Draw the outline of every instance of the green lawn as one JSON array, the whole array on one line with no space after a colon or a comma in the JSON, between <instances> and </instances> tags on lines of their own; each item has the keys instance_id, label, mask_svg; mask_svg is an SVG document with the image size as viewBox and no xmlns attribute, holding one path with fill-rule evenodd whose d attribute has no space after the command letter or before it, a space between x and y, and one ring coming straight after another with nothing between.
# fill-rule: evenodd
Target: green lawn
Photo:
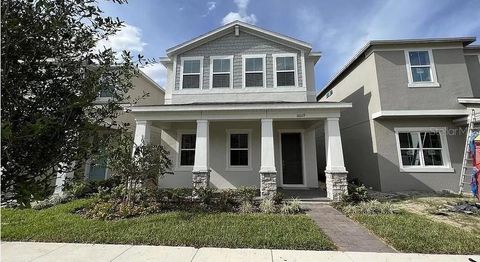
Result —
<instances>
[{"instance_id":1,"label":"green lawn","mask_svg":"<svg viewBox=\"0 0 480 262\"><path fill-rule=\"evenodd\" d=\"M252 214L172 212L116 221L105 221L85 219L71 212L75 209L83 206L90 200L77 200L69 203L38 211L34 210L24 210L2 209L1 214L2 222L1 239L5 241L33 241L58 242L103 243L190 246L200 247L261 248L292 249L330 250L335 249L333 244L307 215Z\"/></svg>"},{"instance_id":2,"label":"green lawn","mask_svg":"<svg viewBox=\"0 0 480 262\"><path fill-rule=\"evenodd\" d=\"M395 248L400 251L404 252L427 253L475 254L480 254L480 232L466 230L444 223L432 220L422 215L406 212L401 214L381 215L357 215L352 218L363 224L377 235L385 240Z\"/></svg>"}]
</instances>

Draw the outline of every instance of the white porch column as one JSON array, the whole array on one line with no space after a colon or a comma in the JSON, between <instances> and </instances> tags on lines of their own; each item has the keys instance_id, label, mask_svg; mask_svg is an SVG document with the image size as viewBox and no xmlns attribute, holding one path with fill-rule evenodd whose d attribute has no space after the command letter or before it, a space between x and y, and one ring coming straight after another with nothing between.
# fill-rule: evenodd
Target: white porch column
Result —
<instances>
[{"instance_id":1,"label":"white porch column","mask_svg":"<svg viewBox=\"0 0 480 262\"><path fill-rule=\"evenodd\" d=\"M345 168L339 124L339 118L327 118L324 125L325 131L326 166L325 174L326 176L327 198L334 200L340 200L343 194L347 194L347 172Z\"/></svg>"},{"instance_id":2,"label":"white porch column","mask_svg":"<svg viewBox=\"0 0 480 262\"><path fill-rule=\"evenodd\" d=\"M144 143L146 144L150 142L151 125L150 121L141 120L137 120L136 123L134 138L134 142L136 146L138 146Z\"/></svg>"},{"instance_id":3,"label":"white porch column","mask_svg":"<svg viewBox=\"0 0 480 262\"><path fill-rule=\"evenodd\" d=\"M210 178L209 159L208 160L209 150L209 124L208 120L197 120L197 126L196 139L194 164L192 172L193 174L192 181L194 190L208 187Z\"/></svg>"},{"instance_id":4,"label":"white porch column","mask_svg":"<svg viewBox=\"0 0 480 262\"><path fill-rule=\"evenodd\" d=\"M260 187L261 197L273 197L276 192L277 187L276 178L276 174L277 174L275 166L274 151L273 126L273 119L261 119L261 165L259 173L260 173Z\"/></svg>"},{"instance_id":5,"label":"white porch column","mask_svg":"<svg viewBox=\"0 0 480 262\"><path fill-rule=\"evenodd\" d=\"M65 183L67 179L75 177L74 176L74 171L68 172L64 172L60 171L56 173L56 177L54 193L52 194L57 195L63 195L64 191ZM64 162L60 164L63 166L65 166ZM71 165L73 166L76 164L74 163Z\"/></svg>"}]
</instances>

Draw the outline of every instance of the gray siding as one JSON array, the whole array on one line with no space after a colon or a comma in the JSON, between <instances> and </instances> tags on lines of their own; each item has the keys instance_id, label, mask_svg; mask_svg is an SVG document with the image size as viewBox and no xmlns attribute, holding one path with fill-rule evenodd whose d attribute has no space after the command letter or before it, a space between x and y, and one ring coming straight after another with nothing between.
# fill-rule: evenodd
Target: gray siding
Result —
<instances>
[{"instance_id":1,"label":"gray siding","mask_svg":"<svg viewBox=\"0 0 480 262\"><path fill-rule=\"evenodd\" d=\"M267 54L266 61L266 87L269 88L273 87L273 59L272 54L279 53L297 53L298 86L302 86L303 80L303 76L301 62L301 55L300 51L241 31L238 37L231 33L209 42L201 46L177 56L175 84L175 90L178 90L180 86L180 77L181 57L200 56L204 56L203 67L203 89L209 89L210 61L210 56L234 55L233 68L233 84L234 88L242 88L242 55L247 54Z\"/></svg>"},{"instance_id":2,"label":"gray siding","mask_svg":"<svg viewBox=\"0 0 480 262\"><path fill-rule=\"evenodd\" d=\"M432 87L412 88L408 87L408 80L405 56L403 50L397 51L375 51L376 64L381 102L381 110L431 110L464 109L464 106L458 103L457 97L468 97L472 96L472 91L462 48L456 49L433 49L433 53L438 81L441 87Z\"/></svg>"},{"instance_id":3,"label":"gray siding","mask_svg":"<svg viewBox=\"0 0 480 262\"><path fill-rule=\"evenodd\" d=\"M471 83L472 91L474 97L480 97L480 54L476 54L478 55L465 55L465 59L467 66L469 77Z\"/></svg>"}]
</instances>

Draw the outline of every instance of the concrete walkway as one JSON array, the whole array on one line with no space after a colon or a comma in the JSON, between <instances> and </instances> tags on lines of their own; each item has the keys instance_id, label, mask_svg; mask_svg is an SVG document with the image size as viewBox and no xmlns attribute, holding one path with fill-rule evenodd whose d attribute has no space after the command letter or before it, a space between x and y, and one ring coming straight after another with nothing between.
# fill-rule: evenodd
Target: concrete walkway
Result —
<instances>
[{"instance_id":1,"label":"concrete walkway","mask_svg":"<svg viewBox=\"0 0 480 262\"><path fill-rule=\"evenodd\" d=\"M274 262L301 261L309 262L328 261L395 261L468 262L470 258L480 262L480 256L438 255L387 253L324 251L285 250L206 248L155 246L113 245L93 244L81 244L18 242L1 242L1 262L20 261L46 261L50 262L61 261L66 261L70 262L83 261L101 262L106 261L122 262L139 261L198 262L233 262L237 261Z\"/></svg>"},{"instance_id":2,"label":"concrete walkway","mask_svg":"<svg viewBox=\"0 0 480 262\"><path fill-rule=\"evenodd\" d=\"M370 232L363 226L353 221L331 206L327 204L307 204L303 205L308 209L307 213L316 223L329 238L333 241L340 251L371 252L384 252L391 253L396 251Z\"/></svg>"}]
</instances>

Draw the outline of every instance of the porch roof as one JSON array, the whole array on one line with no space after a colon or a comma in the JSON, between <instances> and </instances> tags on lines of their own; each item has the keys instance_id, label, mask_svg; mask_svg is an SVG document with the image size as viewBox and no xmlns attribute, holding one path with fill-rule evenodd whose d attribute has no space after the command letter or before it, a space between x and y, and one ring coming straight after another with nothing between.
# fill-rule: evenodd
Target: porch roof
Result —
<instances>
[{"instance_id":1,"label":"porch roof","mask_svg":"<svg viewBox=\"0 0 480 262\"><path fill-rule=\"evenodd\" d=\"M177 104L157 105L133 106L128 108L137 120L175 120L179 121L184 120L213 119L211 120L248 119L260 119L264 118L281 119L317 119L331 117L340 117L340 112L345 109L353 107L351 103L331 102L239 102L217 103L206 103Z\"/></svg>"}]
</instances>

